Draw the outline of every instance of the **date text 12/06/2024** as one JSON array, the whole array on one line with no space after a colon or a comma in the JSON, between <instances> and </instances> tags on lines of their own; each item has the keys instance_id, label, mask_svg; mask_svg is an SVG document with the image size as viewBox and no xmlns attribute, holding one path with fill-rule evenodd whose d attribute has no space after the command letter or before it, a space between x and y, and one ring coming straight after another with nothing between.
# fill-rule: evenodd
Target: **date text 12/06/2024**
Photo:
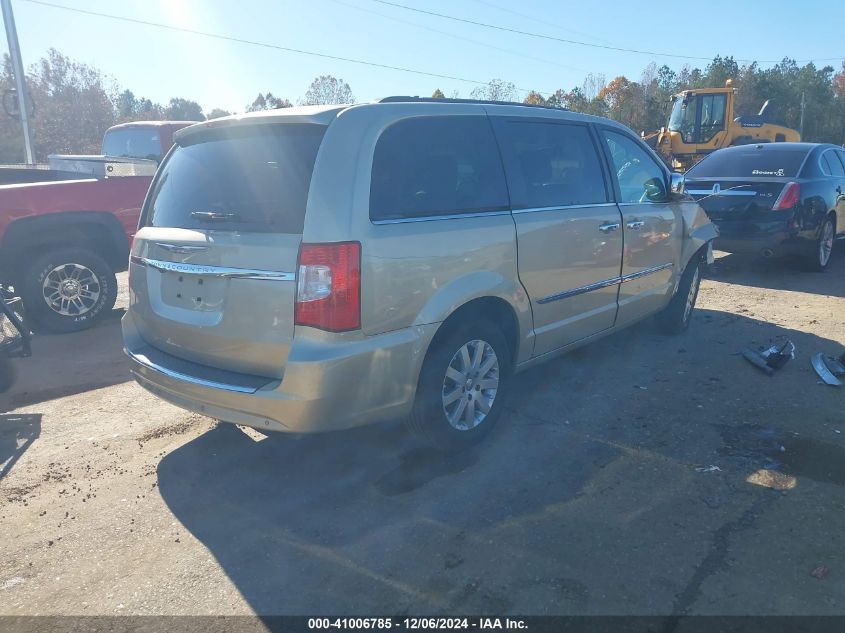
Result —
<instances>
[{"instance_id":1,"label":"date text 12/06/2024","mask_svg":"<svg viewBox=\"0 0 845 633\"><path fill-rule=\"evenodd\" d=\"M523 619L486 617L476 618L405 618L308 618L308 630L334 629L341 630L388 630L392 629L415 630L525 630L529 627Z\"/></svg>"}]
</instances>

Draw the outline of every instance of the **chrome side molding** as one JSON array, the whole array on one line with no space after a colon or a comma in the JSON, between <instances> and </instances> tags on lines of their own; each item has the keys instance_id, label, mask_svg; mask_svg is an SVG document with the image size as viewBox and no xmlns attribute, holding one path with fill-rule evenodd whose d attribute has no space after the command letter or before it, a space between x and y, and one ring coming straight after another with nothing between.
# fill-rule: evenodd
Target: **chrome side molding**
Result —
<instances>
[{"instance_id":1,"label":"chrome side molding","mask_svg":"<svg viewBox=\"0 0 845 633\"><path fill-rule=\"evenodd\" d=\"M173 272L191 275L200 275L214 277L276 281L296 281L295 273L291 272L236 268L163 261L133 255L130 259L132 263L153 268L165 272Z\"/></svg>"},{"instance_id":2,"label":"chrome side molding","mask_svg":"<svg viewBox=\"0 0 845 633\"><path fill-rule=\"evenodd\" d=\"M607 279L544 297L537 300L537 304L544 304L568 298L599 289L615 285L620 285L657 272L674 267L672 261L664 264L644 269L643 270L612 278Z\"/></svg>"}]
</instances>

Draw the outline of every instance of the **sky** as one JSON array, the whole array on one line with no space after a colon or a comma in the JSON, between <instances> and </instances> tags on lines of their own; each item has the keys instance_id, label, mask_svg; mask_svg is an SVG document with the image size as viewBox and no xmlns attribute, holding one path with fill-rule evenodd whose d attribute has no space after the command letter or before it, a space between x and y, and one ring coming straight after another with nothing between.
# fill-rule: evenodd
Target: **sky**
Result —
<instances>
[{"instance_id":1,"label":"sky","mask_svg":"<svg viewBox=\"0 0 845 633\"><path fill-rule=\"evenodd\" d=\"M357 101L367 101L390 95L430 95L435 89L467 96L478 83L498 78L515 83L523 97L530 89L546 94L580 85L588 73L603 73L609 80L620 74L636 81L650 62L678 69L687 64L703 68L715 54L732 55L737 59L778 60L787 57L840 67L845 54L842 24L845 15L842 0L766 1L710 0L706 2L638 2L525 0L390 0L397 4L477 22L595 45L585 46L492 29L409 10L372 0L44 0L53 4L332 56L347 58L469 80L446 79L235 42L58 9L26 0L12 0L24 64L30 66L53 47L73 59L92 65L138 96L165 103L173 96L197 100L206 112L216 107L239 113L262 91L297 102L317 75L331 74L348 82ZM604 49L600 45L646 51L638 53ZM681 59L669 54L703 59Z\"/></svg>"}]
</instances>

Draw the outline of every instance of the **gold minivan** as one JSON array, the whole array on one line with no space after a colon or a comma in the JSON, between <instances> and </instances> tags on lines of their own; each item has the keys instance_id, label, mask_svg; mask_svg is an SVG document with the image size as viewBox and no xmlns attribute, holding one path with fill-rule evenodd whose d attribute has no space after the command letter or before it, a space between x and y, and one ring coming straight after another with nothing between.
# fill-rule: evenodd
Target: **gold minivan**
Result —
<instances>
[{"instance_id":1,"label":"gold minivan","mask_svg":"<svg viewBox=\"0 0 845 633\"><path fill-rule=\"evenodd\" d=\"M609 120L549 108L489 102L392 97L372 104L291 108L214 120L182 129L151 185L131 252L129 309L123 320L125 348L138 383L168 402L221 420L275 431L314 432L403 418L437 446L459 449L484 437L498 419L512 374L655 314L665 330L679 333L687 328L716 230L696 203L682 194L683 184L630 129Z\"/></svg>"}]
</instances>

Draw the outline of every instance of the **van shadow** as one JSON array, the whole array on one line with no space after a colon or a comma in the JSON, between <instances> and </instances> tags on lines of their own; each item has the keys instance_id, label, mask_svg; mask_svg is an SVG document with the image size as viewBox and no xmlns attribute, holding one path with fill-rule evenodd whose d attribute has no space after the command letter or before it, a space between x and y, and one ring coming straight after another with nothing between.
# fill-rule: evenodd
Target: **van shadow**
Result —
<instances>
[{"instance_id":1,"label":"van shadow","mask_svg":"<svg viewBox=\"0 0 845 633\"><path fill-rule=\"evenodd\" d=\"M11 470L17 461L39 436L41 429L41 414L0 414L0 479L6 476Z\"/></svg>"},{"instance_id":2,"label":"van shadow","mask_svg":"<svg viewBox=\"0 0 845 633\"><path fill-rule=\"evenodd\" d=\"M0 396L0 411L5 411L57 398L127 382L132 380L128 362L124 355L120 322L121 311L116 310L93 328L79 332L66 334L36 334L32 340L32 356L14 360L18 374L17 380L10 391Z\"/></svg>"},{"instance_id":3,"label":"van shadow","mask_svg":"<svg viewBox=\"0 0 845 633\"><path fill-rule=\"evenodd\" d=\"M841 297L845 297L845 240L837 242L828 270L822 273L809 271L799 259L789 258L765 259L759 256L743 254L725 254L717 259L707 272L707 277L716 281L740 285L771 289Z\"/></svg>"},{"instance_id":4,"label":"van shadow","mask_svg":"<svg viewBox=\"0 0 845 633\"><path fill-rule=\"evenodd\" d=\"M750 408L737 418L733 403L740 398L767 414L773 406L782 413L767 423L793 430L790 403L813 390L815 406L828 415L839 410L839 392L819 389L805 357L812 350L840 347L815 336L724 312L698 309L691 331L680 337L662 336L649 321L519 375L499 427L479 448L457 455L444 455L418 445L398 423L312 436L271 435L259 441L234 426L223 423L164 457L157 470L160 493L176 519L209 550L251 608L259 615L347 613L530 613L547 599L558 612L584 613L596 570L614 570L602 589L602 605L623 605L626 588L675 576L676 565L698 565L701 548L676 526L676 503L654 504L660 494L629 461L631 453L660 455L649 471L665 463L708 464L724 448L726 433L715 421L755 421ZM735 354L744 345L762 344L775 337L793 338L803 356L770 379ZM735 487L719 493L725 509L713 509L696 501L708 491L693 488L675 493L704 512L695 533L706 537L705 524L715 530L728 519L731 499L747 500L747 493ZM701 410L701 423L692 422L699 396L726 402L722 409ZM673 552L663 564L647 553L663 549ZM713 485L713 479L690 479L688 486ZM557 511L578 505L563 521ZM739 483L749 474L737 466ZM720 383L709 382L715 374L726 378ZM607 480L618 469L623 478Z\"/></svg>"}]
</instances>

